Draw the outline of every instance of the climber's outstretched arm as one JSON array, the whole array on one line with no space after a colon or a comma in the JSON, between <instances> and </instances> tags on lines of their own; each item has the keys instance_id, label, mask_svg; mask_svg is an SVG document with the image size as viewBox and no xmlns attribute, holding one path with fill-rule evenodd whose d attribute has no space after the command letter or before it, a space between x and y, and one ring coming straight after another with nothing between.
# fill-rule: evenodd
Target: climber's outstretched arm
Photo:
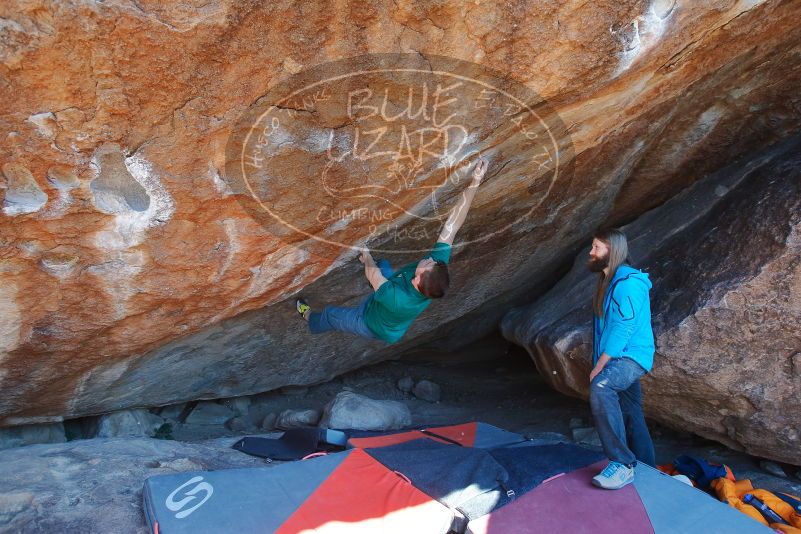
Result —
<instances>
[{"instance_id":1,"label":"climber's outstretched arm","mask_svg":"<svg viewBox=\"0 0 801 534\"><path fill-rule=\"evenodd\" d=\"M482 158L477 163L473 171L471 184L464 190L457 204L452 210L438 238L438 242L443 242L452 245L456 234L464 222L478 188L485 174L487 167L487 161Z\"/></svg>"},{"instance_id":2,"label":"climber's outstretched arm","mask_svg":"<svg viewBox=\"0 0 801 534\"><path fill-rule=\"evenodd\" d=\"M377 291L380 286L387 281L386 277L382 274L381 269L377 266L370 253L369 250L365 249L360 254L359 259L364 264L365 270L365 275L372 287L374 291Z\"/></svg>"}]
</instances>

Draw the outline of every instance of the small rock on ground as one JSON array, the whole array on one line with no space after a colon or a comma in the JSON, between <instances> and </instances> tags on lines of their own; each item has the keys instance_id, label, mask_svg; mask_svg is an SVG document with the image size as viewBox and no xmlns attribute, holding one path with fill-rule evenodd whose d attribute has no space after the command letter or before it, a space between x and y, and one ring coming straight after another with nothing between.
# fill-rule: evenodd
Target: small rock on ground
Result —
<instances>
[{"instance_id":1,"label":"small rock on ground","mask_svg":"<svg viewBox=\"0 0 801 534\"><path fill-rule=\"evenodd\" d=\"M265 416L260 424L260 428L267 430L273 430L276 428L276 424L278 415L275 413L270 413Z\"/></svg>"},{"instance_id":2,"label":"small rock on ground","mask_svg":"<svg viewBox=\"0 0 801 534\"><path fill-rule=\"evenodd\" d=\"M572 430L572 435L574 442L581 444L598 447L602 446L598 433L594 427L588 427L584 428L576 428Z\"/></svg>"},{"instance_id":3,"label":"small rock on ground","mask_svg":"<svg viewBox=\"0 0 801 534\"><path fill-rule=\"evenodd\" d=\"M203 401L198 404L187 417L185 422L186 424L207 425L223 425L229 419L236 415L234 412L224 405L211 401Z\"/></svg>"},{"instance_id":4,"label":"small rock on ground","mask_svg":"<svg viewBox=\"0 0 801 534\"><path fill-rule=\"evenodd\" d=\"M404 376L403 378L399 379L397 383L397 387L401 392L406 393L411 393L414 386L414 380L409 376Z\"/></svg>"},{"instance_id":5,"label":"small rock on ground","mask_svg":"<svg viewBox=\"0 0 801 534\"><path fill-rule=\"evenodd\" d=\"M275 424L276 428L283 429L287 429L301 427L316 426L320 419L321 415L318 410L310 409L305 410L285 410L278 416Z\"/></svg>"},{"instance_id":6,"label":"small rock on ground","mask_svg":"<svg viewBox=\"0 0 801 534\"><path fill-rule=\"evenodd\" d=\"M413 393L417 398L425 401L434 403L439 401L441 397L441 390L439 385L428 380L421 380L414 386Z\"/></svg>"},{"instance_id":7,"label":"small rock on ground","mask_svg":"<svg viewBox=\"0 0 801 534\"><path fill-rule=\"evenodd\" d=\"M759 465L761 469L770 474L783 478L787 478L787 474L781 466L774 462L766 460L762 460Z\"/></svg>"},{"instance_id":8,"label":"small rock on ground","mask_svg":"<svg viewBox=\"0 0 801 534\"><path fill-rule=\"evenodd\" d=\"M246 418L238 416L228 420L225 424L226 428L233 431L242 431L247 430L250 425L248 424L249 422Z\"/></svg>"},{"instance_id":9,"label":"small rock on ground","mask_svg":"<svg viewBox=\"0 0 801 534\"><path fill-rule=\"evenodd\" d=\"M377 400L348 391L342 391L326 407L320 425L326 428L368 430L387 430L398 429L411 426L412 419L409 408L401 402L388 400Z\"/></svg>"},{"instance_id":10,"label":"small rock on ground","mask_svg":"<svg viewBox=\"0 0 801 534\"><path fill-rule=\"evenodd\" d=\"M259 404L251 404L248 410L248 418L252 424L257 425L261 425L265 418L272 413L274 414L270 407L266 404L258 403Z\"/></svg>"},{"instance_id":11,"label":"small rock on ground","mask_svg":"<svg viewBox=\"0 0 801 534\"><path fill-rule=\"evenodd\" d=\"M152 413L145 409L135 409L115 412L101 416L98 421L96 433L94 437L102 438L125 437L152 437L164 422L163 418Z\"/></svg>"}]
</instances>

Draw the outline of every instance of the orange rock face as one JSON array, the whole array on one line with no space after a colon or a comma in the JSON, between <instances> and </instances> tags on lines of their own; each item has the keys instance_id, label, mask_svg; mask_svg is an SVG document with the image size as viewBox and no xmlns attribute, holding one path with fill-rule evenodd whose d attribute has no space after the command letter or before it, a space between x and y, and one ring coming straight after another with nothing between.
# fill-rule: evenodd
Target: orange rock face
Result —
<instances>
[{"instance_id":1,"label":"orange rock face","mask_svg":"<svg viewBox=\"0 0 801 534\"><path fill-rule=\"evenodd\" d=\"M596 225L628 221L748 150L771 144L799 127L800 5L796 2L654 0L552 5L493 2L301 2L294 4L254 2L5 2L0 8L0 161L4 178L0 226L0 425L49 421L131 407L252 393L290 384L312 383L427 342L463 344L490 331L509 304L531 296ZM535 146L489 111L476 114L480 91L466 93L475 107L461 109L465 131L439 120L431 137L400 136L427 125L411 119L393 122L395 153L454 155L455 165L438 168L432 160L353 159L326 169L332 130L350 151L356 130L364 134L382 126L371 118L347 113L347 100L333 98L331 108L291 104L305 118L270 138L257 195L240 190L229 149L247 117L273 89L331 62L368 54L400 54L440 66L443 57L494 70L493 85L523 88L544 99L554 113L552 146L562 149L561 168L571 170L557 179L534 158ZM433 186L444 209L451 206L459 191L458 162L472 162L471 148L490 154L492 166L454 249L452 293L446 304L434 303L399 345L386 347L333 334L311 339L293 311L291 298L302 290L315 305L356 303L368 290L351 246L385 246L394 228L402 238L386 251L394 263L412 259L431 244L446 211L408 184ZM389 198L330 200L355 185L389 191ZM274 224L256 200L292 216L293 228ZM402 109L407 87L394 79L389 109ZM378 202L397 203L401 209L380 212ZM365 87L331 84L331 88L356 92Z\"/></svg>"}]
</instances>

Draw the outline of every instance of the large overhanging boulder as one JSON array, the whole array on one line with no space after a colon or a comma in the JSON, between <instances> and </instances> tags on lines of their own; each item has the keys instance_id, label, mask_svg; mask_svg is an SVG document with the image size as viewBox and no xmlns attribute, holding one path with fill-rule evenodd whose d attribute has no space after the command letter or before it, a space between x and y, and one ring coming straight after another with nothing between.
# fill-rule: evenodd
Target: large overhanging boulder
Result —
<instances>
[{"instance_id":1,"label":"large overhanging boulder","mask_svg":"<svg viewBox=\"0 0 801 534\"><path fill-rule=\"evenodd\" d=\"M646 415L672 427L696 433L756 455L800 465L801 459L801 286L801 138L796 138L748 161L738 162L707 178L625 227L635 264L647 270L653 283L651 302L657 350L653 372L643 379ZM585 268L589 248L580 253L572 270L546 294L530 305L513 309L502 320L503 335L526 348L543 375L554 388L569 395L587 398L592 342L590 302L597 278Z\"/></svg>"},{"instance_id":2,"label":"large overhanging boulder","mask_svg":"<svg viewBox=\"0 0 801 534\"><path fill-rule=\"evenodd\" d=\"M11 0L0 5L1 157L4 187L0 233L0 425L45 422L121 409L253 393L291 384L310 384L428 342L455 347L492 331L506 309L537 292L592 229L605 221L631 220L746 151L770 144L799 128L801 9L796 2L625 1L515 5L448 1L430 5L386 1L320 5L214 0L195 7L185 3ZM355 304L368 290L350 245L386 245L393 222L404 237L393 262L410 261L432 241L444 211L410 193L402 203L429 223L412 232L408 213L374 223L356 217L304 218L327 205L317 184L321 143L332 129L353 128L354 123L322 121L344 116L307 109L303 99L280 108L306 118L279 143L265 172L279 171L280 203L305 224L282 229L260 217L227 164L226 151L243 118L285 81L300 80L312 69L340 59L379 53L403 53L434 70L447 59L496 69L490 78L516 95L531 91L553 119L552 145L563 149L559 179L553 174L488 113L471 116L472 147L490 152L493 165L460 235L454 257L451 296L431 306L398 346L386 347L334 334L311 338L293 311L292 297L302 290L313 304ZM334 175L333 185L345 184L356 167L352 163ZM442 207L451 206L459 183L443 190ZM419 175L436 179L436 164L426 161ZM404 86L389 92L393 105L401 105ZM316 239L332 233L345 247Z\"/></svg>"}]
</instances>

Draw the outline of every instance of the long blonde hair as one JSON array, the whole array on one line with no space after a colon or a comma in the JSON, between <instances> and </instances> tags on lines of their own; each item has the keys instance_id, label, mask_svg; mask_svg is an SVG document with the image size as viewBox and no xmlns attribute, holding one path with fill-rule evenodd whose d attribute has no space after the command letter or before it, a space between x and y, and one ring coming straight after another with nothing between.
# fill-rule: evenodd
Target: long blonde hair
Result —
<instances>
[{"instance_id":1,"label":"long blonde hair","mask_svg":"<svg viewBox=\"0 0 801 534\"><path fill-rule=\"evenodd\" d=\"M610 282L614 277L619 266L628 261L628 246L627 239L624 233L617 229L609 229L599 231L594 235L594 239L601 241L609 247L608 266L609 273L607 277L602 270L598 274L598 280L593 300L593 310L595 315L602 318L604 312L603 308L604 296Z\"/></svg>"}]
</instances>

